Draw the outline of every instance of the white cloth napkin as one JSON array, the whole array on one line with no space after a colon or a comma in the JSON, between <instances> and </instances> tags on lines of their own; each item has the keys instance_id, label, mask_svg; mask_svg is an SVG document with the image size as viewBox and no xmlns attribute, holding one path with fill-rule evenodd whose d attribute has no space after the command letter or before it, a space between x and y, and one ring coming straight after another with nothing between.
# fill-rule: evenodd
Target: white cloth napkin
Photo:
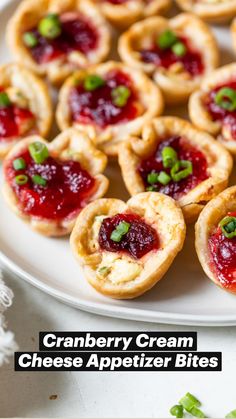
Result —
<instances>
[{"instance_id":1,"label":"white cloth napkin","mask_svg":"<svg viewBox=\"0 0 236 419\"><path fill-rule=\"evenodd\" d=\"M17 350L17 346L15 342L14 335L11 331L7 331L6 328L5 318L4 318L3 314L6 309L11 306L13 298L13 292L5 285L3 281L3 276L0 268L0 367L3 363L8 362L8 358Z\"/></svg>"}]
</instances>

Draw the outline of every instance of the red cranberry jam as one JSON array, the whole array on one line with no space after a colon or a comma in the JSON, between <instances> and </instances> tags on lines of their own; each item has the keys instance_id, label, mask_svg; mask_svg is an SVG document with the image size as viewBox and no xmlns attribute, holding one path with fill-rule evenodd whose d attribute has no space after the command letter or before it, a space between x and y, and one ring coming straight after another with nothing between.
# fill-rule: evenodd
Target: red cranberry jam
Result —
<instances>
[{"instance_id":1,"label":"red cranberry jam","mask_svg":"<svg viewBox=\"0 0 236 419\"><path fill-rule=\"evenodd\" d=\"M163 193L170 196L175 199L178 199L182 196L190 191L203 181L209 177L207 171L207 161L204 155L200 151L195 148L184 138L175 136L161 142L153 155L141 162L138 168L138 172L142 178L147 189L151 187L148 181L148 177L150 173L159 173L163 171L170 177L169 183L165 185L158 182L153 185L153 190ZM162 152L165 147L170 147L174 149L177 154L178 160L183 161L188 161L192 163L192 173L186 177L178 181L171 180L171 168L167 168L163 166Z\"/></svg>"},{"instance_id":2,"label":"red cranberry jam","mask_svg":"<svg viewBox=\"0 0 236 419\"><path fill-rule=\"evenodd\" d=\"M91 177L87 171L82 168L79 162L73 161L63 161L49 157L41 164L36 164L27 149L8 163L5 169L5 175L6 179L12 188L18 199L19 205L21 209L25 214L51 220L58 220L75 215L85 204L89 196L91 196L95 186L95 180ZM19 158L24 160L25 164L25 168L21 170L15 170L12 163ZM16 184L16 177L20 175L26 175L29 180L23 185ZM44 180L44 185L34 181L35 176Z\"/></svg>"},{"instance_id":3,"label":"red cranberry jam","mask_svg":"<svg viewBox=\"0 0 236 419\"><path fill-rule=\"evenodd\" d=\"M173 51L173 46L171 47L161 49L158 45L158 43L154 43L150 49L144 49L140 51L141 56L142 60L146 63L152 63L159 67L163 67L167 69L172 65L176 63L182 63L185 71L189 73L190 76L194 77L202 74L204 70L204 66L201 54L197 51L193 50L188 40L183 37L179 37L177 41L183 43L182 51L186 51L184 53L178 54Z\"/></svg>"},{"instance_id":4,"label":"red cranberry jam","mask_svg":"<svg viewBox=\"0 0 236 419\"><path fill-rule=\"evenodd\" d=\"M69 103L73 121L84 124L94 124L101 128L104 128L110 125L127 122L136 118L139 114L137 104L137 94L129 76L123 72L114 70L109 72L104 79L104 83L93 90L86 90L84 83L81 83L77 86L72 88L69 97ZM129 91L129 96L122 106L118 106L115 102L112 96L115 89L121 87L125 87Z\"/></svg>"},{"instance_id":5,"label":"red cranberry jam","mask_svg":"<svg viewBox=\"0 0 236 419\"><path fill-rule=\"evenodd\" d=\"M150 251L159 249L159 239L155 229L144 221L141 217L135 214L126 213L124 214L118 214L112 217L106 218L102 222L99 233L99 244L101 249L111 252L124 252L129 254L136 259L140 259ZM121 237L119 241L112 240L112 234L121 223L128 224L129 228L126 234Z\"/></svg>"},{"instance_id":6,"label":"red cranberry jam","mask_svg":"<svg viewBox=\"0 0 236 419\"><path fill-rule=\"evenodd\" d=\"M209 248L213 265L218 277L222 285L226 288L232 291L236 291L236 237L230 238L225 237L220 227L217 227L215 231L209 238ZM234 213L229 213L228 216L236 217L236 212Z\"/></svg>"},{"instance_id":7,"label":"red cranberry jam","mask_svg":"<svg viewBox=\"0 0 236 419\"><path fill-rule=\"evenodd\" d=\"M235 109L232 108L232 110L226 109L228 107L226 101L226 108L223 101L217 101L217 93L223 88L228 88L234 90L236 96L236 81L230 81L232 82L215 87L208 95L204 103L208 111L211 116L213 121L219 121L225 126L229 127L232 137L232 138L236 140L236 103L235 105Z\"/></svg>"},{"instance_id":8,"label":"red cranberry jam","mask_svg":"<svg viewBox=\"0 0 236 419\"><path fill-rule=\"evenodd\" d=\"M34 37L35 41L32 47L28 47L34 60L39 64L45 64L64 55L66 55L74 51L78 51L86 55L91 51L97 48L99 39L98 31L86 17L82 16L75 12L76 13L68 13L60 16L60 34L56 37L52 39L41 35L37 27L32 28L29 32Z\"/></svg>"}]
</instances>

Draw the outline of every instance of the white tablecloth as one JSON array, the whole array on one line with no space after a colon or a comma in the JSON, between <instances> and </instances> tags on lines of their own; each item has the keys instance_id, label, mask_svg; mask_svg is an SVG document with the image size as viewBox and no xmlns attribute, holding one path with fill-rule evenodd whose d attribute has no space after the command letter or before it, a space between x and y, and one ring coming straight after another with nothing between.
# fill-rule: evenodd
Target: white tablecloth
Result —
<instances>
[{"instance_id":1,"label":"white tablecloth","mask_svg":"<svg viewBox=\"0 0 236 419\"><path fill-rule=\"evenodd\" d=\"M223 351L223 372L170 373L166 372L144 373L106 373L81 372L75 373L17 373L13 371L13 363L5 365L0 371L0 417L64 417L85 418L152 417L161 418L169 416L168 410L185 392L189 391L198 396L203 403L203 411L211 417L224 417L228 412L236 407L235 377L236 365L236 328L197 328L161 325L144 323L107 318L82 312L69 307L50 297L21 280L7 275L7 283L13 290L15 294L14 304L11 309L7 311L7 317L10 329L14 331L21 351L38 350L38 331L63 330L67 331L98 330L150 330L171 331L198 330L198 349L202 351Z\"/></svg>"}]
</instances>

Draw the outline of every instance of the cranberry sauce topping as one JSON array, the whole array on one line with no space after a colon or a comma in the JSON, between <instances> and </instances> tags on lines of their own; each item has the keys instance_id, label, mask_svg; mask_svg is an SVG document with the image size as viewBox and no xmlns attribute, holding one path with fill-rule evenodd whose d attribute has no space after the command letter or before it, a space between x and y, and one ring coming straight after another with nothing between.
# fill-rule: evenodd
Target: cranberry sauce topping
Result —
<instances>
[{"instance_id":1,"label":"cranberry sauce topping","mask_svg":"<svg viewBox=\"0 0 236 419\"><path fill-rule=\"evenodd\" d=\"M235 292L236 288L236 237L230 238L225 237L220 227L217 227L209 239L209 248L211 256L213 267L217 274L219 280L224 287ZM236 212L234 213L230 213L227 215L231 216L236 217Z\"/></svg>"},{"instance_id":2,"label":"cranberry sauce topping","mask_svg":"<svg viewBox=\"0 0 236 419\"><path fill-rule=\"evenodd\" d=\"M0 107L0 141L10 141L14 138L20 136L21 132L21 127L26 125L28 121L33 121L34 117L30 110L24 108L20 108L12 104L5 107Z\"/></svg>"},{"instance_id":3,"label":"cranberry sauce topping","mask_svg":"<svg viewBox=\"0 0 236 419\"><path fill-rule=\"evenodd\" d=\"M218 121L222 122L223 125L229 127L232 136L236 141L236 110L231 111L224 108L220 106L215 102L215 98L218 91L224 87L232 89L236 91L236 81L231 81L231 82L217 86L216 88L209 93L205 101L205 105L209 113L214 121Z\"/></svg>"},{"instance_id":4,"label":"cranberry sauce topping","mask_svg":"<svg viewBox=\"0 0 236 419\"><path fill-rule=\"evenodd\" d=\"M153 44L152 48L148 49L144 49L140 51L141 57L144 62L149 63L154 63L158 67L163 67L168 69L170 66L176 63L182 63L185 71L189 73L193 77L202 74L204 70L204 66L201 54L197 51L192 49L191 45L187 39L183 37L179 37L178 40L185 46L186 50L185 54L180 56L174 53L171 47L164 49L160 48L157 43Z\"/></svg>"},{"instance_id":5,"label":"cranberry sauce topping","mask_svg":"<svg viewBox=\"0 0 236 419\"><path fill-rule=\"evenodd\" d=\"M61 29L61 33L58 37L51 39L45 37L40 34L37 28L32 28L30 32L37 38L37 45L30 48L29 49L34 60L39 64L47 63L61 56L74 51L78 51L86 55L92 50L96 48L98 44L99 36L96 29L91 22L87 20L84 16L77 15L76 13L68 13L60 17Z\"/></svg>"},{"instance_id":6,"label":"cranberry sauce topping","mask_svg":"<svg viewBox=\"0 0 236 419\"><path fill-rule=\"evenodd\" d=\"M172 180L166 185L158 183L154 186L155 190L170 196L176 200L193 189L201 182L208 178L207 167L207 162L205 156L198 150L188 143L187 139L176 136L161 142L153 155L141 162L138 168L138 171L141 176L146 187L151 187L147 180L149 174L153 172L158 172L164 171L170 176L170 168L164 168L161 153L164 147L171 147L176 151L179 160L186 160L192 162L192 174L177 182Z\"/></svg>"},{"instance_id":7,"label":"cranberry sauce topping","mask_svg":"<svg viewBox=\"0 0 236 419\"><path fill-rule=\"evenodd\" d=\"M130 77L126 74L120 71L110 71L106 76L103 85L91 91L87 91L82 83L77 86L72 88L69 97L69 103L73 120L79 123L86 124L94 124L102 128L104 128L109 125L127 122L136 118L138 114L138 108L136 103L137 95L132 84ZM120 86L125 86L130 90L130 95L125 105L123 106L116 106L112 97L112 90Z\"/></svg>"},{"instance_id":8,"label":"cranberry sauce topping","mask_svg":"<svg viewBox=\"0 0 236 419\"><path fill-rule=\"evenodd\" d=\"M26 168L22 170L15 170L13 167L13 160L9 161L5 171L5 175L8 182L17 196L21 210L26 214L46 219L55 220L59 220L66 217L72 216L82 208L86 202L86 200L92 193L95 186L95 180L91 177L87 171L82 168L79 162L71 161L60 161L49 156L42 164L36 164L30 154L27 150L14 158L23 158L26 164ZM22 185L17 185L15 177L23 174L29 177L26 184ZM36 174L47 181L45 186L34 183L33 178Z\"/></svg>"},{"instance_id":9,"label":"cranberry sauce topping","mask_svg":"<svg viewBox=\"0 0 236 419\"><path fill-rule=\"evenodd\" d=\"M157 250L159 247L159 239L155 229L144 221L141 217L135 214L126 213L124 214L118 214L112 217L106 218L103 221L99 233L99 244L101 249L112 252L124 252L129 254L135 258L138 259L142 258L144 255L153 250ZM123 236L119 242L113 241L111 238L112 233L117 227L122 222L128 223L130 227L127 233L123 235Z\"/></svg>"}]
</instances>

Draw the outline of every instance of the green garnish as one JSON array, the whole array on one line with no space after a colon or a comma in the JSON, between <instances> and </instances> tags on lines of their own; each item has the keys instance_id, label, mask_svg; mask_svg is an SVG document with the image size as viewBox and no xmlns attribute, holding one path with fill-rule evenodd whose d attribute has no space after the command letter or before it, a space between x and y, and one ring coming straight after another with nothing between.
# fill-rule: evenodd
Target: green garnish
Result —
<instances>
[{"instance_id":1,"label":"green garnish","mask_svg":"<svg viewBox=\"0 0 236 419\"><path fill-rule=\"evenodd\" d=\"M167 185L171 180L171 178L166 172L162 171L158 173L156 172L152 172L148 174L147 179L148 183L152 185L157 183L161 183L163 185Z\"/></svg>"},{"instance_id":2,"label":"green garnish","mask_svg":"<svg viewBox=\"0 0 236 419\"><path fill-rule=\"evenodd\" d=\"M13 166L15 170L22 170L26 168L26 163L24 159L22 158L18 158L13 161Z\"/></svg>"},{"instance_id":3,"label":"green garnish","mask_svg":"<svg viewBox=\"0 0 236 419\"><path fill-rule=\"evenodd\" d=\"M184 56L186 54L187 50L186 45L185 47L184 43L180 42L176 42L172 47L172 52L176 55L180 57Z\"/></svg>"},{"instance_id":4,"label":"green garnish","mask_svg":"<svg viewBox=\"0 0 236 419\"><path fill-rule=\"evenodd\" d=\"M23 35L23 41L26 46L30 48L32 48L38 45L38 40L36 36L31 32L25 32Z\"/></svg>"},{"instance_id":5,"label":"green garnish","mask_svg":"<svg viewBox=\"0 0 236 419\"><path fill-rule=\"evenodd\" d=\"M86 76L86 78L84 80L84 89L87 91L93 91L102 86L104 86L105 82L101 77L97 75L92 75L93 74Z\"/></svg>"},{"instance_id":6,"label":"green garnish","mask_svg":"<svg viewBox=\"0 0 236 419\"><path fill-rule=\"evenodd\" d=\"M47 184L47 180L43 178L39 175L33 175L32 178L33 183L41 186L46 186Z\"/></svg>"},{"instance_id":7,"label":"green garnish","mask_svg":"<svg viewBox=\"0 0 236 419\"><path fill-rule=\"evenodd\" d=\"M226 216L220 221L219 225L225 237L230 238L236 237L236 217L232 216Z\"/></svg>"},{"instance_id":8,"label":"green garnish","mask_svg":"<svg viewBox=\"0 0 236 419\"><path fill-rule=\"evenodd\" d=\"M190 393L186 393L186 394L179 402L180 406L181 404L185 410L190 413L193 408L197 408L201 406L201 404L199 400L194 396Z\"/></svg>"},{"instance_id":9,"label":"green garnish","mask_svg":"<svg viewBox=\"0 0 236 419\"><path fill-rule=\"evenodd\" d=\"M161 33L157 40L157 43L160 49L166 49L172 47L177 41L178 40L174 32L168 29Z\"/></svg>"},{"instance_id":10,"label":"green garnish","mask_svg":"<svg viewBox=\"0 0 236 419\"><path fill-rule=\"evenodd\" d=\"M103 275L104 274L108 273L110 271L110 267L104 266L100 268L99 268L98 272Z\"/></svg>"},{"instance_id":11,"label":"green garnish","mask_svg":"<svg viewBox=\"0 0 236 419\"><path fill-rule=\"evenodd\" d=\"M190 412L192 416L199 418L206 418L206 416L201 410L194 406L194 408L193 406Z\"/></svg>"},{"instance_id":12,"label":"green garnish","mask_svg":"<svg viewBox=\"0 0 236 419\"><path fill-rule=\"evenodd\" d=\"M183 410L183 406L181 405L175 405L170 409L170 413L171 415L176 417L177 418L183 418L184 414Z\"/></svg>"},{"instance_id":13,"label":"green garnish","mask_svg":"<svg viewBox=\"0 0 236 419\"><path fill-rule=\"evenodd\" d=\"M38 30L40 34L44 37L50 39L54 39L61 35L62 30L60 20L58 15L56 14L50 14L41 19L38 25Z\"/></svg>"},{"instance_id":14,"label":"green garnish","mask_svg":"<svg viewBox=\"0 0 236 419\"><path fill-rule=\"evenodd\" d=\"M0 91L0 108L4 108L9 106L11 105L11 101L10 101L9 97L6 92L2 91L1 93Z\"/></svg>"},{"instance_id":15,"label":"green garnish","mask_svg":"<svg viewBox=\"0 0 236 419\"><path fill-rule=\"evenodd\" d=\"M153 184L159 183L158 182L158 178L159 174L156 172L152 172L148 174L147 178L147 182L152 185Z\"/></svg>"},{"instance_id":16,"label":"green garnish","mask_svg":"<svg viewBox=\"0 0 236 419\"><path fill-rule=\"evenodd\" d=\"M187 177L192 174L193 170L193 166L191 161L183 160L179 160L181 161L177 161L173 167L171 169L171 175L172 179L176 182L178 182L183 179Z\"/></svg>"},{"instance_id":17,"label":"green garnish","mask_svg":"<svg viewBox=\"0 0 236 419\"><path fill-rule=\"evenodd\" d=\"M217 105L224 109L229 110L227 111L232 111L236 110L236 90L231 88L226 87L222 87L216 94L214 100Z\"/></svg>"},{"instance_id":18,"label":"green garnish","mask_svg":"<svg viewBox=\"0 0 236 419\"><path fill-rule=\"evenodd\" d=\"M111 94L112 96L112 100L115 105L119 107L123 107L126 105L129 98L131 94L131 92L129 88L123 85L120 85L112 90Z\"/></svg>"},{"instance_id":19,"label":"green garnish","mask_svg":"<svg viewBox=\"0 0 236 419\"><path fill-rule=\"evenodd\" d=\"M41 164L48 158L49 154L48 149L45 144L42 143L38 141L30 144L28 148L31 156L35 162L37 164Z\"/></svg>"},{"instance_id":20,"label":"green garnish","mask_svg":"<svg viewBox=\"0 0 236 419\"><path fill-rule=\"evenodd\" d=\"M28 181L28 176L23 174L22 174L20 175L19 175L15 177L15 181L17 185L25 185Z\"/></svg>"},{"instance_id":21,"label":"green garnish","mask_svg":"<svg viewBox=\"0 0 236 419\"><path fill-rule=\"evenodd\" d=\"M158 190L157 187L152 185L153 186L150 186L146 187L146 191L152 191L156 192Z\"/></svg>"},{"instance_id":22,"label":"green garnish","mask_svg":"<svg viewBox=\"0 0 236 419\"><path fill-rule=\"evenodd\" d=\"M232 411L226 415L226 418L236 418L236 409Z\"/></svg>"},{"instance_id":23,"label":"green garnish","mask_svg":"<svg viewBox=\"0 0 236 419\"><path fill-rule=\"evenodd\" d=\"M163 165L165 168L169 168L173 167L176 162L178 161L178 157L176 151L171 147L167 146L162 149L162 155Z\"/></svg>"},{"instance_id":24,"label":"green garnish","mask_svg":"<svg viewBox=\"0 0 236 419\"><path fill-rule=\"evenodd\" d=\"M127 234L130 228L131 224L124 221L121 221L113 231L111 234L110 239L115 242L119 242L122 240L123 236Z\"/></svg>"}]
</instances>

